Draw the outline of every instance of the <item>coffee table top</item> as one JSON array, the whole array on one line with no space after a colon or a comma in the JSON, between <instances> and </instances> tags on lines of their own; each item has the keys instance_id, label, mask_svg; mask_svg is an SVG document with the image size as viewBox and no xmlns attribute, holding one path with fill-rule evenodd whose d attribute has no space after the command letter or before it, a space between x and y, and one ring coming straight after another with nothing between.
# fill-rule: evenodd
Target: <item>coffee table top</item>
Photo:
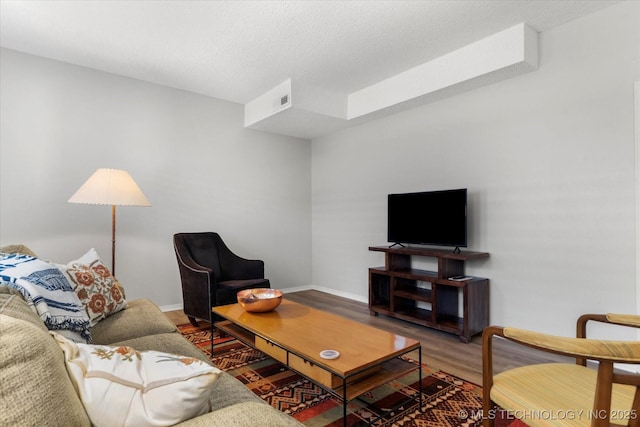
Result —
<instances>
[{"instance_id":1,"label":"coffee table top","mask_svg":"<svg viewBox=\"0 0 640 427\"><path fill-rule=\"evenodd\" d=\"M248 313L238 304L213 307L213 312L229 320L239 326L315 363L341 375L346 376L421 347L419 341L398 335L300 304L283 299L281 305L273 311L265 313ZM321 358L319 353L324 350L337 350L341 355L336 359L331 360Z\"/></svg>"}]
</instances>

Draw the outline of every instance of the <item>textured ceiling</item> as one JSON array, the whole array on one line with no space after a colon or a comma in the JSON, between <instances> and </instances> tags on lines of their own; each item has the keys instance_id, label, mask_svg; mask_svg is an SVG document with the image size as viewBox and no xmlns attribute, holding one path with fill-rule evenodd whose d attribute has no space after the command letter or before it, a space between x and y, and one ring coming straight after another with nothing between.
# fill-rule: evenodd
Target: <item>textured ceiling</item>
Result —
<instances>
[{"instance_id":1,"label":"textured ceiling","mask_svg":"<svg viewBox=\"0 0 640 427\"><path fill-rule=\"evenodd\" d=\"M347 94L524 21L541 32L614 3L610 1L453 1L85 1L15 1L1 0L0 5L0 44L4 47L244 104L288 78Z\"/></svg>"}]
</instances>

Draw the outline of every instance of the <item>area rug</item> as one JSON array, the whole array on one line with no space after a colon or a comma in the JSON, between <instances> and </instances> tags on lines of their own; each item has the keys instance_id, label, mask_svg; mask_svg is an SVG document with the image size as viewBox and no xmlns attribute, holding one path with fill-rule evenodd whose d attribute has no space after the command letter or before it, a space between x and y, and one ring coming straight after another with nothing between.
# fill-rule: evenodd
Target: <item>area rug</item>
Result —
<instances>
[{"instance_id":1,"label":"area rug","mask_svg":"<svg viewBox=\"0 0 640 427\"><path fill-rule=\"evenodd\" d=\"M262 399L275 408L290 415L308 427L322 427L343 426L343 414L342 403L326 391L268 356L245 345L232 337L214 335L214 356L211 356L211 333L208 323L198 327L187 324L178 327L182 334L208 356L216 366L237 378ZM478 419L482 403L482 393L480 387L442 371L433 370L423 364L422 373L422 412L416 402L403 405L409 396L415 396L419 391L418 370L363 395L361 400L354 400L348 404L347 426L360 426L371 425L381 427L401 426L412 427L480 426ZM419 363L411 359L405 358L412 363Z\"/></svg>"}]
</instances>

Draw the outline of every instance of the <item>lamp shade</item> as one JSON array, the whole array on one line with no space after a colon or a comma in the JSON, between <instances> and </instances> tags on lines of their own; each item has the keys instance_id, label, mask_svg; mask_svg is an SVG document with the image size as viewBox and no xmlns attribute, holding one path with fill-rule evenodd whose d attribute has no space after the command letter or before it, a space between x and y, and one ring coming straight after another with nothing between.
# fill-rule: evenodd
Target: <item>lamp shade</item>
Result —
<instances>
[{"instance_id":1,"label":"lamp shade","mask_svg":"<svg viewBox=\"0 0 640 427\"><path fill-rule=\"evenodd\" d=\"M70 203L93 204L119 206L141 206L145 207L152 206L128 172L124 170L101 168L96 171L71 197L68 201Z\"/></svg>"}]
</instances>

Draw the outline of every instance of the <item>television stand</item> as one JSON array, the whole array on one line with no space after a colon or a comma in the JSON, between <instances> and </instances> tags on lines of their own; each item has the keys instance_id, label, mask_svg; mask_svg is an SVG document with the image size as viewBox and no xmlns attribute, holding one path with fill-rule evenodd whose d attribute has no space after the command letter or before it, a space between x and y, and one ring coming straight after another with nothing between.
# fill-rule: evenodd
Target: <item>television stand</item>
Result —
<instances>
[{"instance_id":1,"label":"television stand","mask_svg":"<svg viewBox=\"0 0 640 427\"><path fill-rule=\"evenodd\" d=\"M463 343L468 343L474 335L481 333L489 324L489 280L485 278L466 276L464 271L465 263L472 260L487 258L490 254L485 252L459 251L458 253L447 250L418 247L402 247L372 246L369 251L385 252L385 267L369 268L369 304L370 314L374 316L382 314L428 327L458 335ZM437 271L428 271L411 268L411 256L437 258ZM465 276L464 280L451 280L455 276ZM459 296L463 306L459 310Z\"/></svg>"},{"instance_id":2,"label":"television stand","mask_svg":"<svg viewBox=\"0 0 640 427\"><path fill-rule=\"evenodd\" d=\"M390 248L394 248L395 246L399 246L403 248L405 248L405 245L401 243L397 242L394 243L388 247Z\"/></svg>"}]
</instances>

